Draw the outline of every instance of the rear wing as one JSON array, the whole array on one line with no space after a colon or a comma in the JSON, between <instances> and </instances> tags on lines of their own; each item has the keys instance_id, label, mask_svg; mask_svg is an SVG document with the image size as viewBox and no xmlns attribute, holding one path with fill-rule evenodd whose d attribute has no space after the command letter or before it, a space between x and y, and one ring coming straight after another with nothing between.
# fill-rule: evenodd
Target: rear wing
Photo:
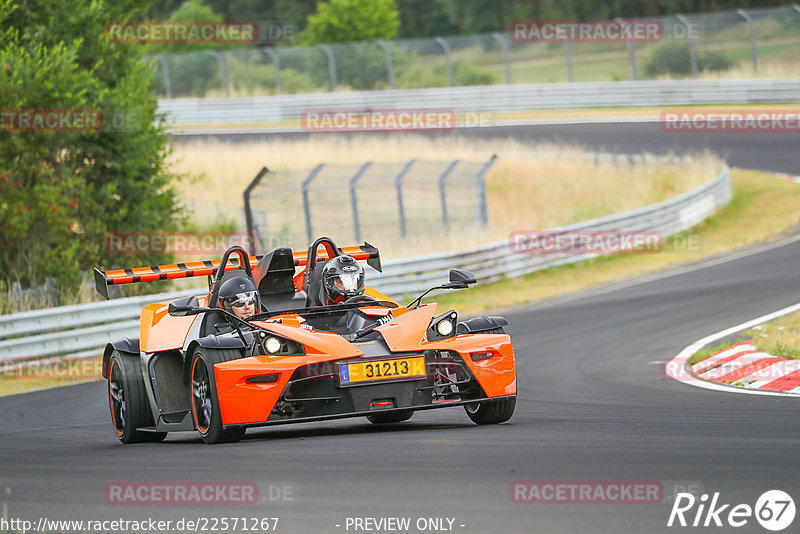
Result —
<instances>
[{"instance_id":1,"label":"rear wing","mask_svg":"<svg viewBox=\"0 0 800 534\"><path fill-rule=\"evenodd\" d=\"M206 276L214 276L219 269L221 260L205 260L201 261L134 268L115 269L103 271L94 268L95 285L97 292L106 299L109 299L108 287L115 285ZM341 252L358 260L366 260L367 264L379 271L382 270L379 252L377 248L365 242L363 245L359 245L340 248ZM303 267L307 265L308 257L308 251L292 253L295 266ZM241 267L238 258L230 258L225 267L225 271L236 270ZM255 268L264 255L248 256L251 269ZM328 255L325 250L317 251L316 262L328 260Z\"/></svg>"}]
</instances>

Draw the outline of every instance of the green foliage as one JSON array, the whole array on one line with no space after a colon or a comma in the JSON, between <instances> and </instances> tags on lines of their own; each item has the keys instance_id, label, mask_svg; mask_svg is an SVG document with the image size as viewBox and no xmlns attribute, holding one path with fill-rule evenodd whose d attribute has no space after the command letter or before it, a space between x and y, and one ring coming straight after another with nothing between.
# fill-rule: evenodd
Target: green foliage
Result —
<instances>
[{"instance_id":1,"label":"green foliage","mask_svg":"<svg viewBox=\"0 0 800 534\"><path fill-rule=\"evenodd\" d=\"M164 157L168 140L162 128L154 124L157 104L153 94L153 78L135 46L111 44L104 39L103 28L108 20L131 20L141 16L143 9L135 2L86 3L79 0L27 0L23 8L18 0L0 0L0 63L0 99L5 110L101 110L106 125L98 130L78 129L71 131L5 131L0 138L0 275L6 283L20 282L23 287L40 285L48 277L53 277L59 289L76 289L85 270L97 264L106 268L129 263L130 257L113 257L102 248L108 232L129 232L171 229L176 217L175 194L170 185L175 178L164 169ZM125 113L129 123L109 127L113 114ZM145 265L170 258L155 255L135 258Z\"/></svg>"},{"instance_id":2,"label":"green foliage","mask_svg":"<svg viewBox=\"0 0 800 534\"><path fill-rule=\"evenodd\" d=\"M349 42L388 39L394 38L397 34L400 23L399 13L395 4L394 0L330 0L317 4L317 13L309 16L307 25L300 39L306 44L315 44Z\"/></svg>"},{"instance_id":3,"label":"green foliage","mask_svg":"<svg viewBox=\"0 0 800 534\"><path fill-rule=\"evenodd\" d=\"M500 79L495 73L471 64L456 64L454 67L454 82L456 86L490 85L499 83Z\"/></svg>"},{"instance_id":4,"label":"green foliage","mask_svg":"<svg viewBox=\"0 0 800 534\"><path fill-rule=\"evenodd\" d=\"M655 48L647 60L645 67L646 77L651 78L664 74L673 75L692 75L691 58L688 44L679 42L667 42ZM728 70L733 64L728 58L718 52L710 51L697 52L697 65L698 71Z\"/></svg>"}]
</instances>

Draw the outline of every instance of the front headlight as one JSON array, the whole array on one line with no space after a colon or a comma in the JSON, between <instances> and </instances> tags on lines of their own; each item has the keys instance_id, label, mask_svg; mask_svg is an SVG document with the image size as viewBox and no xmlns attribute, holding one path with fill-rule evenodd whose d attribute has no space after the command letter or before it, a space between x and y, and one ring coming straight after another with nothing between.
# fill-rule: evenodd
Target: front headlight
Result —
<instances>
[{"instance_id":1,"label":"front headlight","mask_svg":"<svg viewBox=\"0 0 800 534\"><path fill-rule=\"evenodd\" d=\"M456 335L457 313L453 310L451 310L433 319L427 331L427 337L428 341L433 341L448 338Z\"/></svg>"},{"instance_id":2,"label":"front headlight","mask_svg":"<svg viewBox=\"0 0 800 534\"><path fill-rule=\"evenodd\" d=\"M305 354L305 347L300 343L277 335L267 331L259 331L258 336L263 353L271 356L284 355L300 355Z\"/></svg>"}]
</instances>

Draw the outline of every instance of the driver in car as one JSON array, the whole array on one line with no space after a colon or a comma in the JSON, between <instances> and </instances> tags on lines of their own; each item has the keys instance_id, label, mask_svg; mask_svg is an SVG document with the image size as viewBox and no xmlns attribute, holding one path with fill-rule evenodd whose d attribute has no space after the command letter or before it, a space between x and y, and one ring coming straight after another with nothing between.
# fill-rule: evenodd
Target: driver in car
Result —
<instances>
[{"instance_id":1,"label":"driver in car","mask_svg":"<svg viewBox=\"0 0 800 534\"><path fill-rule=\"evenodd\" d=\"M237 318L244 319L260 312L260 300L258 292L254 283L246 277L233 277L223 283L220 287L219 295L218 299L221 307L226 310L233 313Z\"/></svg>"},{"instance_id":2,"label":"driver in car","mask_svg":"<svg viewBox=\"0 0 800 534\"><path fill-rule=\"evenodd\" d=\"M365 277L364 268L353 257L346 255L341 255L333 258L324 266L322 277L322 284L326 297L325 305L328 305L345 302L347 299L364 294L365 286Z\"/></svg>"}]
</instances>

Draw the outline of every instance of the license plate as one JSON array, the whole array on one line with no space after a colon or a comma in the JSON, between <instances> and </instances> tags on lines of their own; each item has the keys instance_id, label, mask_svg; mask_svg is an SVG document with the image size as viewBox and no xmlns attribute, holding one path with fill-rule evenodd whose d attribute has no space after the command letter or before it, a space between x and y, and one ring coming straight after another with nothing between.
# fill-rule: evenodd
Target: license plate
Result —
<instances>
[{"instance_id":1,"label":"license plate","mask_svg":"<svg viewBox=\"0 0 800 534\"><path fill-rule=\"evenodd\" d=\"M388 380L419 378L426 377L425 357L421 356L409 358L343 364L339 365L341 385L351 385Z\"/></svg>"}]
</instances>

